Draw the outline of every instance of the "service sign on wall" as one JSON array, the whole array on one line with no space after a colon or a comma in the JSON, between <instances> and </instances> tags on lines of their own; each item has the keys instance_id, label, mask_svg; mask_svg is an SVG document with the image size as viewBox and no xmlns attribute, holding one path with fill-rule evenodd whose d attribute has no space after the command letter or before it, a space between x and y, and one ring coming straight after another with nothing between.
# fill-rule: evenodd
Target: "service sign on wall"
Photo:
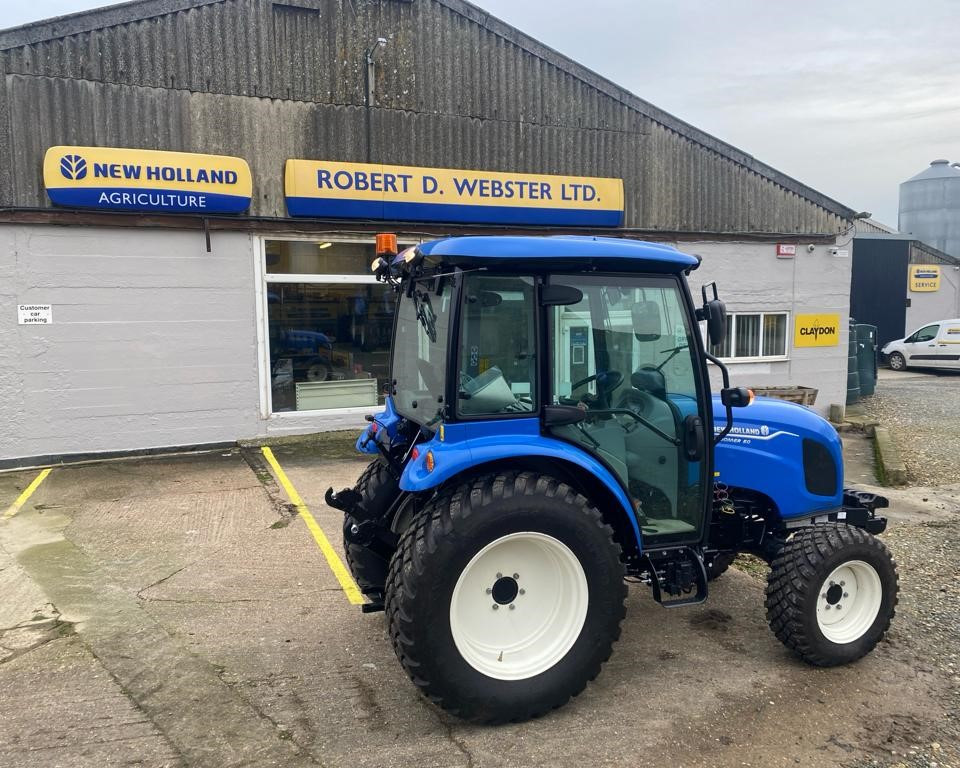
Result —
<instances>
[{"instance_id":1,"label":"service sign on wall","mask_svg":"<svg viewBox=\"0 0 960 768\"><path fill-rule=\"evenodd\" d=\"M795 316L794 347L822 347L835 346L839 344L840 330L840 315L833 313L827 314L799 314Z\"/></svg>"},{"instance_id":2,"label":"service sign on wall","mask_svg":"<svg viewBox=\"0 0 960 768\"><path fill-rule=\"evenodd\" d=\"M428 168L289 159L285 169L285 190L288 213L296 217L380 219L405 221L596 226L616 227L622 225L624 205L623 183L621 179Z\"/></svg>"},{"instance_id":3,"label":"service sign on wall","mask_svg":"<svg viewBox=\"0 0 960 768\"><path fill-rule=\"evenodd\" d=\"M909 289L913 292L930 292L939 291L941 275L939 265L929 265L915 264L909 266Z\"/></svg>"},{"instance_id":4,"label":"service sign on wall","mask_svg":"<svg viewBox=\"0 0 960 768\"><path fill-rule=\"evenodd\" d=\"M72 146L55 146L47 150L44 161L44 183L51 201L61 206L113 210L178 213L241 213L249 207L252 193L252 177L246 161L238 157L136 149Z\"/></svg>"}]
</instances>

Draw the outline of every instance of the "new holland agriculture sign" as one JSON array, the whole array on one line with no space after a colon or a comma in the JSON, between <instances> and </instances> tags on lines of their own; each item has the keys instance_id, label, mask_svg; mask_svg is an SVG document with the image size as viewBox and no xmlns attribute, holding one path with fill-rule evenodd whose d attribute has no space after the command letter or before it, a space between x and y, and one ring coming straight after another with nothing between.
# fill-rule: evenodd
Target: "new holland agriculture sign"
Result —
<instances>
[{"instance_id":1,"label":"new holland agriculture sign","mask_svg":"<svg viewBox=\"0 0 960 768\"><path fill-rule=\"evenodd\" d=\"M289 215L297 217L349 218L407 221L595 226L615 227L622 225L624 204L622 179L491 172L289 159L285 169L285 192Z\"/></svg>"},{"instance_id":2,"label":"new holland agriculture sign","mask_svg":"<svg viewBox=\"0 0 960 768\"><path fill-rule=\"evenodd\" d=\"M44 183L51 201L61 206L115 210L179 213L241 213L249 207L252 193L252 177L246 161L237 157L135 149L68 146L55 146L47 150L44 160Z\"/></svg>"}]
</instances>

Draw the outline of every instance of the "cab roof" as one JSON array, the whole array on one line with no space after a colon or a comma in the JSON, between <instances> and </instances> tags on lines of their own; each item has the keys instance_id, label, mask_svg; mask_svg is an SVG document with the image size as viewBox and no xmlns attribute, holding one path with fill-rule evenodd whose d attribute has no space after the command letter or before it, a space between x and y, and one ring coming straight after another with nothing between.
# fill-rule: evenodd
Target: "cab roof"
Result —
<instances>
[{"instance_id":1,"label":"cab roof","mask_svg":"<svg viewBox=\"0 0 960 768\"><path fill-rule=\"evenodd\" d=\"M613 237L583 236L476 236L472 237L456 237L428 242L419 246L419 251L428 258L458 264L482 262L491 265L529 268L539 270L549 267L579 265L627 271L680 272L698 268L700 257L687 254L667 245Z\"/></svg>"}]
</instances>

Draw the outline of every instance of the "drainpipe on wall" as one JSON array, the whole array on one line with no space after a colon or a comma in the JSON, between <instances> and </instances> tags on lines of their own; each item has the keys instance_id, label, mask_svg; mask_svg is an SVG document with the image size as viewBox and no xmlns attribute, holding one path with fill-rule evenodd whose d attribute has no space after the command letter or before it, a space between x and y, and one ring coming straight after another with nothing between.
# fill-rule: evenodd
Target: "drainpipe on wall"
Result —
<instances>
[{"instance_id":1,"label":"drainpipe on wall","mask_svg":"<svg viewBox=\"0 0 960 768\"><path fill-rule=\"evenodd\" d=\"M379 49L387 44L387 38L379 37L373 45L366 53L365 57L366 69L366 162L372 162L372 113L375 106L375 55Z\"/></svg>"}]
</instances>

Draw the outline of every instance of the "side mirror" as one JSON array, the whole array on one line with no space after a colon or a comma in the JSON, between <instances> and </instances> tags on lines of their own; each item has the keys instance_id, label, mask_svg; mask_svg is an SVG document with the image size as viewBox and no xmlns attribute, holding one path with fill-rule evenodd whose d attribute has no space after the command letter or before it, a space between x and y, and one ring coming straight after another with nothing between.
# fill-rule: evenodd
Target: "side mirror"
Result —
<instances>
[{"instance_id":1,"label":"side mirror","mask_svg":"<svg viewBox=\"0 0 960 768\"><path fill-rule=\"evenodd\" d=\"M751 404L755 397L754 391L745 387L729 387L721 390L721 402L726 407L745 407Z\"/></svg>"},{"instance_id":2,"label":"side mirror","mask_svg":"<svg viewBox=\"0 0 960 768\"><path fill-rule=\"evenodd\" d=\"M704 304L703 313L707 323L708 338L711 346L717 346L723 343L726 337L727 317L726 308L724 302L718 299L711 299Z\"/></svg>"},{"instance_id":3,"label":"side mirror","mask_svg":"<svg viewBox=\"0 0 960 768\"><path fill-rule=\"evenodd\" d=\"M644 342L656 341L662 336L659 304L653 301L645 301L633 305L631 311L633 328L637 340Z\"/></svg>"},{"instance_id":4,"label":"side mirror","mask_svg":"<svg viewBox=\"0 0 960 768\"><path fill-rule=\"evenodd\" d=\"M576 287L559 284L552 284L542 287L540 294L540 302L542 306L568 306L577 304L583 300L583 292Z\"/></svg>"}]
</instances>

